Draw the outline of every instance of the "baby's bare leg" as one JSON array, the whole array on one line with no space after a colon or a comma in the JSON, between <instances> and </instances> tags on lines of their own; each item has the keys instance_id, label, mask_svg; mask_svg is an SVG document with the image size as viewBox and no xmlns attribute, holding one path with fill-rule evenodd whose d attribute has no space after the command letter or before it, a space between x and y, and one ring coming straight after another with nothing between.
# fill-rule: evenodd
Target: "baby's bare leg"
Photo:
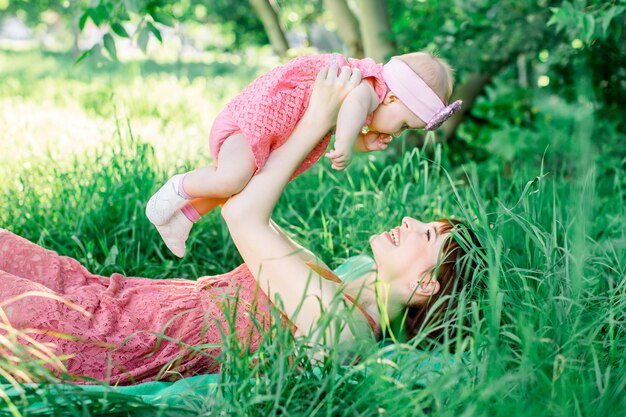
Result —
<instances>
[{"instance_id":1,"label":"baby's bare leg","mask_svg":"<svg viewBox=\"0 0 626 417\"><path fill-rule=\"evenodd\" d=\"M188 173L184 177L182 187L186 195L193 197L187 205L176 211L162 224L154 224L167 247L178 257L183 257L186 251L186 241L194 222L218 205L222 204L231 196L241 191L252 177L256 168L251 148L244 136L240 134L229 137L223 144L218 157L217 165L204 167Z\"/></svg>"},{"instance_id":2,"label":"baby's bare leg","mask_svg":"<svg viewBox=\"0 0 626 417\"><path fill-rule=\"evenodd\" d=\"M241 191L252 177L256 169L254 158L251 147L243 134L237 134L228 138L221 147L216 165L203 167L186 174L183 185L186 193L195 198L200 197L227 198Z\"/></svg>"}]
</instances>

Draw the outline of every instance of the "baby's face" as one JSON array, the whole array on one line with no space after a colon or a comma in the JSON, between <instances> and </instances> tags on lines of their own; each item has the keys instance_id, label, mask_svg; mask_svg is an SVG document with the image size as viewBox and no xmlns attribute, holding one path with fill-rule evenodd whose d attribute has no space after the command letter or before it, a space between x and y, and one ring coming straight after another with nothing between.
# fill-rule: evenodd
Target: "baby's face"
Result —
<instances>
[{"instance_id":1,"label":"baby's face","mask_svg":"<svg viewBox=\"0 0 626 417\"><path fill-rule=\"evenodd\" d=\"M389 92L383 101L374 112L372 121L368 127L369 131L373 131L385 135L399 134L406 129L421 129L425 127L425 123L405 106L393 93Z\"/></svg>"}]
</instances>

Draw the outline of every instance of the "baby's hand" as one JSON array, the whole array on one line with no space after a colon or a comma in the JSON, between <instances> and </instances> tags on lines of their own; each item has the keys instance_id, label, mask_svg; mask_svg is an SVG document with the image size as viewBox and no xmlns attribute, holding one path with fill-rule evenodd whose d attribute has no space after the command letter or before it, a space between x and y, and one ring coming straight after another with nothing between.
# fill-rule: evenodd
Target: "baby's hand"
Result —
<instances>
[{"instance_id":1,"label":"baby's hand","mask_svg":"<svg viewBox=\"0 0 626 417\"><path fill-rule=\"evenodd\" d=\"M332 168L336 170L343 170L351 163L352 157L352 151L349 149L339 149L335 148L335 149L329 152L325 156L332 161Z\"/></svg>"},{"instance_id":2,"label":"baby's hand","mask_svg":"<svg viewBox=\"0 0 626 417\"><path fill-rule=\"evenodd\" d=\"M369 132L365 133L361 133L360 138L362 141L363 146L366 152L376 151L383 150L387 149L388 145L392 140L392 136L378 133L374 132Z\"/></svg>"}]
</instances>

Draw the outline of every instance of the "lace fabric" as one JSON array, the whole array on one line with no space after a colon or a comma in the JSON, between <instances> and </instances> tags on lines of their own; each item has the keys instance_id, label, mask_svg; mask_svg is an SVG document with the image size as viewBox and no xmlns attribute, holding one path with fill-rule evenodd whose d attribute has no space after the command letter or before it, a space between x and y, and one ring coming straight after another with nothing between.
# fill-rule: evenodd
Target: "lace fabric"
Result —
<instances>
[{"instance_id":1,"label":"lace fabric","mask_svg":"<svg viewBox=\"0 0 626 417\"><path fill-rule=\"evenodd\" d=\"M270 304L264 293L256 290L256 283L245 264L226 274L198 280L131 278L117 274L107 277L91 274L74 259L57 255L5 230L0 230L0 301L12 327L19 329L34 329L38 332L30 334L36 341L51 344L57 353L72 355L65 363L69 373L119 384L137 383L155 379L162 368L172 362L177 375L186 376L219 371L218 356L225 337L235 336L248 350L255 351L264 331L270 327ZM32 295L8 303L13 298L30 291L38 291L43 295ZM190 346L204 344L209 346L199 353ZM60 298L79 306L83 311L61 302ZM59 334L75 336L68 339ZM179 340L183 343L167 340Z\"/></svg>"},{"instance_id":2,"label":"lace fabric","mask_svg":"<svg viewBox=\"0 0 626 417\"><path fill-rule=\"evenodd\" d=\"M318 73L321 69L330 65L331 53L298 57L284 65L277 67L256 79L226 105L225 112L219 115L229 119L225 124L235 124L247 138L251 146L258 170L263 167L271 151L281 146L287 139L306 110L314 83ZM371 59L348 59L335 53L339 67L346 65L360 69L363 79L371 79L381 103L387 92L387 88L382 77L382 66ZM321 142L313 149L293 175L293 179L312 166L324 153L328 146L331 137L328 133ZM212 155L216 157L223 142L228 136L210 139ZM371 122L371 114L366 121L366 125Z\"/></svg>"}]
</instances>

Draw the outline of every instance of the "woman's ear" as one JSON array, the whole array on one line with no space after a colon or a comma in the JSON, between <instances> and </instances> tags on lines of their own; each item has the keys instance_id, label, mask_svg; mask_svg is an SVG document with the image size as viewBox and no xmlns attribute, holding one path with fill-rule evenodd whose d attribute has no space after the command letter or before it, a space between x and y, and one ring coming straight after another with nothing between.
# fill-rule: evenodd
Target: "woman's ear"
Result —
<instances>
[{"instance_id":1,"label":"woman's ear","mask_svg":"<svg viewBox=\"0 0 626 417\"><path fill-rule=\"evenodd\" d=\"M430 296L436 294L440 291L440 283L436 280L432 279L427 282L421 282L417 287L415 291L418 294L426 296Z\"/></svg>"}]
</instances>

